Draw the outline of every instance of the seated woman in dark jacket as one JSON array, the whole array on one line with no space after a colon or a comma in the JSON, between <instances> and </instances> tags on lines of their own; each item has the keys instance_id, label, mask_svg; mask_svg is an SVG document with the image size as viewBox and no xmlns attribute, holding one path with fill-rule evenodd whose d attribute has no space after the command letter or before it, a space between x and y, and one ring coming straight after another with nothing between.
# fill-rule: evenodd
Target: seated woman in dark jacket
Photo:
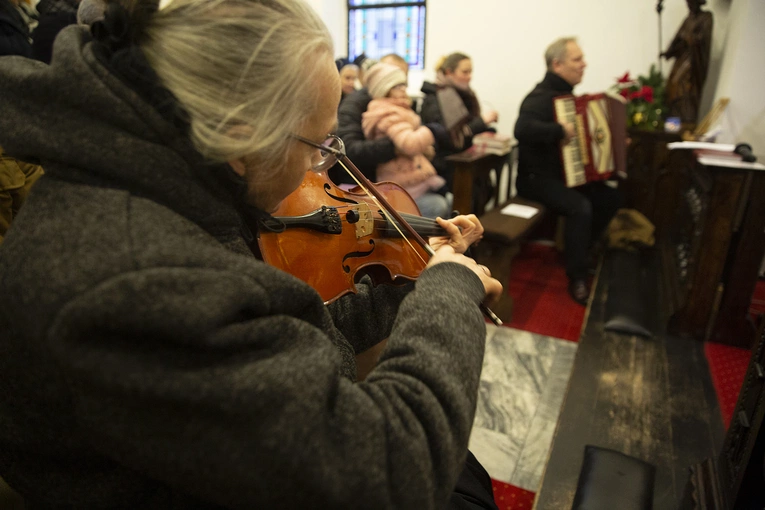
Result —
<instances>
[{"instance_id":1,"label":"seated woman in dark jacket","mask_svg":"<svg viewBox=\"0 0 765 510\"><path fill-rule=\"evenodd\" d=\"M425 82L420 90L425 94L420 113L423 124L436 123L444 125L450 133L453 144L452 148L440 145L433 163L447 182L448 188L452 188L453 168L443 159L450 154L460 152L471 145L473 135L494 129L488 126L498 120L498 114L493 110L482 112L476 93L469 87L472 76L472 61L466 54L455 52L441 59L436 67L437 75L435 83Z\"/></svg>"}]
</instances>

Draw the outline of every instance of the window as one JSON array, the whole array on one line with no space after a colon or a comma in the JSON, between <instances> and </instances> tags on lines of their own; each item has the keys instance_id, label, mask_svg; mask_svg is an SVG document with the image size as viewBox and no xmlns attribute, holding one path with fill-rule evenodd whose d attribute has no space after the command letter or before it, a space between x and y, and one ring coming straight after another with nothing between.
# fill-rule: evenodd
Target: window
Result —
<instances>
[{"instance_id":1,"label":"window","mask_svg":"<svg viewBox=\"0 0 765 510\"><path fill-rule=\"evenodd\" d=\"M426 1L398 0L348 0L348 56L352 60L363 52L369 57L377 59L389 53L395 53L405 58L412 69L424 69L424 50Z\"/></svg>"}]
</instances>

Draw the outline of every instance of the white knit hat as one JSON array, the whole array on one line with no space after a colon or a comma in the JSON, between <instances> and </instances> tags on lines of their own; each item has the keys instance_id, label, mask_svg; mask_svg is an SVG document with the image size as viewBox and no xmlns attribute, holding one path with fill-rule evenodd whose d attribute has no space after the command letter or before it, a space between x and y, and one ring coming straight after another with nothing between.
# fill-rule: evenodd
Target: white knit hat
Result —
<instances>
[{"instance_id":1,"label":"white knit hat","mask_svg":"<svg viewBox=\"0 0 765 510\"><path fill-rule=\"evenodd\" d=\"M406 84L407 80L406 74L398 67L387 63L377 63L370 68L365 77L366 86L370 94L374 98L381 98L386 96L391 89L399 85Z\"/></svg>"}]
</instances>

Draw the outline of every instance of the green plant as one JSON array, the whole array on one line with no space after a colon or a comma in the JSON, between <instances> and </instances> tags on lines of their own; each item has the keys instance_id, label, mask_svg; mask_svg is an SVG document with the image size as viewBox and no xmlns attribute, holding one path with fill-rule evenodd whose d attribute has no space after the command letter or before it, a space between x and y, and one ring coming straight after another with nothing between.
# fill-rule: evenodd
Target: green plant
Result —
<instances>
[{"instance_id":1,"label":"green plant","mask_svg":"<svg viewBox=\"0 0 765 510\"><path fill-rule=\"evenodd\" d=\"M614 89L627 100L627 121L628 127L636 127L640 129L651 130L663 129L663 117L665 113L664 97L665 81L661 73L653 63L647 75L641 75L636 79L631 78L628 72L618 79Z\"/></svg>"}]
</instances>

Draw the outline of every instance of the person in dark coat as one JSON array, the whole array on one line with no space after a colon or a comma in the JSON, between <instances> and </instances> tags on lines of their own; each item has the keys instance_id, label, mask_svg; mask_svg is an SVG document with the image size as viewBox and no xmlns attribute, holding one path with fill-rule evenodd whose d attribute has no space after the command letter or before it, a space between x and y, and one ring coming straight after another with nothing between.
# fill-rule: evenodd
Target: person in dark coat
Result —
<instances>
[{"instance_id":1,"label":"person in dark coat","mask_svg":"<svg viewBox=\"0 0 765 510\"><path fill-rule=\"evenodd\" d=\"M594 182L569 189L564 183L564 171L560 157L560 146L575 136L575 127L567 122L555 122L553 99L558 96L572 94L574 86L581 82L586 64L582 51L574 38L561 38L550 45L545 54L547 72L544 78L527 96L522 103L514 131L515 137L518 141L519 156L516 183L518 195L543 203L549 210L566 217L564 237L566 270L569 281L568 292L574 300L583 305L587 303L590 292L587 281L589 268L588 251L593 241L597 239L621 205L622 199L620 192L602 182Z\"/></svg>"},{"instance_id":2,"label":"person in dark coat","mask_svg":"<svg viewBox=\"0 0 765 510\"><path fill-rule=\"evenodd\" d=\"M356 90L356 82L358 81L359 67L355 64L351 62L346 58L339 58L335 60L341 82L341 98L340 102L341 106L345 98Z\"/></svg>"},{"instance_id":3,"label":"person in dark coat","mask_svg":"<svg viewBox=\"0 0 765 510\"><path fill-rule=\"evenodd\" d=\"M395 147L392 141L387 138L372 140L366 139L361 123L362 117L372 99L366 88L361 88L347 95L340 105L338 112L338 125L337 134L344 142L348 156L367 178L373 182L377 180L376 169L379 164L393 160L396 155ZM353 184L353 181L339 165L330 170L330 176L334 182L339 183Z\"/></svg>"},{"instance_id":4,"label":"person in dark coat","mask_svg":"<svg viewBox=\"0 0 765 510\"><path fill-rule=\"evenodd\" d=\"M420 115L424 124L439 124L445 127L452 141L451 145L441 144L432 163L446 180L448 189L452 190L454 167L445 160L446 156L460 152L470 146L474 135L488 131L495 131L490 125L498 120L498 114L495 110L482 111L477 95L470 87L473 69L471 57L457 51L440 59L436 66L437 78L435 83L424 82L421 89L424 95L421 107Z\"/></svg>"},{"instance_id":5,"label":"person in dark coat","mask_svg":"<svg viewBox=\"0 0 765 510\"><path fill-rule=\"evenodd\" d=\"M376 176L379 181L395 182L405 189L414 200L422 216L433 218L439 217L448 218L452 210L451 199L440 192L445 184L443 177L439 176L430 161L434 153L435 138L429 128L422 125L419 117L412 108L411 100L406 92L406 75L396 66L380 62L370 69L366 79L367 89L373 98L362 118L362 126L367 139L388 138L393 141L397 151L397 157L390 161L379 165L376 170Z\"/></svg>"},{"instance_id":6,"label":"person in dark coat","mask_svg":"<svg viewBox=\"0 0 765 510\"><path fill-rule=\"evenodd\" d=\"M49 64L51 60L53 44L58 33L66 26L77 23L77 11L79 4L79 0L40 0L37 6L37 10L39 14L38 23L32 34L32 40L33 58Z\"/></svg>"},{"instance_id":7,"label":"person in dark coat","mask_svg":"<svg viewBox=\"0 0 765 510\"><path fill-rule=\"evenodd\" d=\"M359 65L359 75L362 82L362 88L358 89L344 97L338 111L338 125L337 134L344 142L348 156L367 178L374 182L376 178L376 169L378 165L393 160L396 156L396 151L393 142L387 138L368 140L365 136L362 126L362 117L372 99L365 85L363 71L365 63L370 59L364 59ZM402 57L395 55L386 55L381 61L398 67L408 75L408 64ZM332 169L330 176L337 183L353 184L353 180L339 166Z\"/></svg>"},{"instance_id":8,"label":"person in dark coat","mask_svg":"<svg viewBox=\"0 0 765 510\"><path fill-rule=\"evenodd\" d=\"M0 0L0 56L15 55L30 57L32 56L32 48L29 28L24 18L17 7L17 0Z\"/></svg>"},{"instance_id":9,"label":"person in dark coat","mask_svg":"<svg viewBox=\"0 0 765 510\"><path fill-rule=\"evenodd\" d=\"M319 292L302 280L253 256L250 246L260 229L279 221L271 216L311 171L323 171L338 155L321 144L335 125L340 88L331 35L314 10L303 0L175 0L159 10L157 1L111 2L96 31L74 24L58 34L51 66L21 57L0 57L0 145L15 157L34 155L46 168L0 247L0 375L0 476L25 498L28 508L218 509L333 508L404 509L495 508L489 476L468 452L487 334L480 302L501 292L501 285L463 252L481 236L481 224L464 217L438 222L451 236L430 239L435 251L416 281L401 286L373 285L369 277L360 278L352 292L326 305ZM385 339L387 343L376 366L359 382L355 356ZM340 226L362 234L358 246L371 246L363 233L344 220ZM465 492L466 478L476 483L477 493Z\"/></svg>"},{"instance_id":10,"label":"person in dark coat","mask_svg":"<svg viewBox=\"0 0 765 510\"><path fill-rule=\"evenodd\" d=\"M492 129L489 125L498 121L498 114L495 110L482 111L477 95L470 87L473 72L472 59L463 53L456 52L443 57L436 66L437 78L435 83L424 82L421 90L425 95L422 103L420 115L425 123L435 122L443 124L445 120L443 104L439 99L437 92L442 89L449 88L455 90L466 111L466 115L461 124L468 129L461 130L468 138L459 145L466 147L470 145L469 141L472 136Z\"/></svg>"},{"instance_id":11,"label":"person in dark coat","mask_svg":"<svg viewBox=\"0 0 765 510\"><path fill-rule=\"evenodd\" d=\"M337 135L344 141L348 156L371 182L377 181L376 169L378 165L389 162L397 156L395 146L389 138L383 138L372 140L366 139L362 125L362 118L373 98L366 87L361 87L344 98L338 110L338 124ZM433 122L428 123L422 122L431 130L436 141L436 151L440 147L451 147L451 142L447 133L440 124ZM394 53L381 57L380 62L396 66L408 75L409 66L404 58ZM339 165L330 170L330 176L335 183L355 184L353 181ZM361 71L369 59L364 59L359 66L359 75L363 81L365 76Z\"/></svg>"}]
</instances>

